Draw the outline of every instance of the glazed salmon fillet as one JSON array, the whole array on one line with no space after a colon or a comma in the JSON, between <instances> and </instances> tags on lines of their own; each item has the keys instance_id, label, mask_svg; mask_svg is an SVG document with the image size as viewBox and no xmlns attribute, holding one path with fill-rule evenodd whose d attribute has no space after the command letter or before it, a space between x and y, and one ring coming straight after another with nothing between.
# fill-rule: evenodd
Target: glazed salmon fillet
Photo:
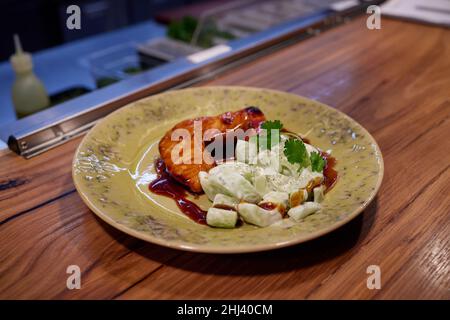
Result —
<instances>
[{"instance_id":1,"label":"glazed salmon fillet","mask_svg":"<svg viewBox=\"0 0 450 320\"><path fill-rule=\"evenodd\" d=\"M223 134L230 130L241 129L245 131L252 128L257 129L261 123L265 121L265 117L262 111L256 107L248 107L235 112L228 112L215 116L208 116L185 120L178 123L165 134L159 143L159 150L161 158L164 162L169 173L172 177L195 193L199 193L203 192L198 175L201 171L207 172L216 165L212 156L206 148L207 141L197 141L200 143L194 143L194 127L198 128L200 122L201 124L201 134L202 138L206 130L214 129ZM188 132L190 139L190 152L186 153L182 148L178 153L179 156L189 159L191 161L181 161L178 159L172 159L172 152L176 147L180 149L180 139L173 139L172 134L178 132L177 129L184 129ZM198 162L198 154L202 155L202 159ZM197 154L197 158L193 157Z\"/></svg>"}]
</instances>

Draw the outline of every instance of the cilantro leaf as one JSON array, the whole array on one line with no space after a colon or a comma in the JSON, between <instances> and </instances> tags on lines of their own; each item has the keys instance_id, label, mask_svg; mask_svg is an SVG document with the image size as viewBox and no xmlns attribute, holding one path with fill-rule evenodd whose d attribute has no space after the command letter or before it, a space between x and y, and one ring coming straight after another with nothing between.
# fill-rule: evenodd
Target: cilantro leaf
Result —
<instances>
[{"instance_id":1,"label":"cilantro leaf","mask_svg":"<svg viewBox=\"0 0 450 320\"><path fill-rule=\"evenodd\" d=\"M284 153L290 163L294 164L296 163L300 164L300 167L305 167L309 166L310 162L309 156L303 141L296 139L291 138L285 142L284 149Z\"/></svg>"},{"instance_id":2,"label":"cilantro leaf","mask_svg":"<svg viewBox=\"0 0 450 320\"><path fill-rule=\"evenodd\" d=\"M311 152L310 156L312 171L318 172L322 172L326 164L326 162L324 158L317 152Z\"/></svg>"},{"instance_id":3,"label":"cilantro leaf","mask_svg":"<svg viewBox=\"0 0 450 320\"><path fill-rule=\"evenodd\" d=\"M279 131L281 130L283 126L280 120L276 120L272 121L265 121L265 122L261 124L261 129L262 129L258 135L258 146L263 150L267 149L271 150L272 144L275 145L279 144L280 140L280 136ZM272 130L277 130L278 132L278 133L272 141Z\"/></svg>"},{"instance_id":4,"label":"cilantro leaf","mask_svg":"<svg viewBox=\"0 0 450 320\"><path fill-rule=\"evenodd\" d=\"M280 120L275 120L273 121L265 121L265 122L261 124L261 128L270 131L271 129L280 130L281 130L283 126Z\"/></svg>"}]
</instances>

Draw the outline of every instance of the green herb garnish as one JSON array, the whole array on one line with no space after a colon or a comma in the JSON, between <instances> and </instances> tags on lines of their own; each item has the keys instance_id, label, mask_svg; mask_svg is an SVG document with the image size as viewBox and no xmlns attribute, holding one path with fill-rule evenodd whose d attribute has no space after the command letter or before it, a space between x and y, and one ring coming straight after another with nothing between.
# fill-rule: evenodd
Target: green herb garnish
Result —
<instances>
[{"instance_id":1,"label":"green herb garnish","mask_svg":"<svg viewBox=\"0 0 450 320\"><path fill-rule=\"evenodd\" d=\"M305 168L309 166L310 162L310 157L309 159L308 153L304 144L303 141L297 139L293 139L291 138L285 142L284 149L284 153L290 163L294 164L296 163L300 164L300 168Z\"/></svg>"},{"instance_id":2,"label":"green herb garnish","mask_svg":"<svg viewBox=\"0 0 450 320\"><path fill-rule=\"evenodd\" d=\"M283 126L280 120L276 120L272 121L266 121L262 124L261 125L261 129L263 129L258 136L258 146L263 150L267 149L271 150L272 145L276 145L279 144L280 140L280 136L279 132L282 128ZM277 130L278 132L276 139L272 139L272 130Z\"/></svg>"},{"instance_id":3,"label":"green herb garnish","mask_svg":"<svg viewBox=\"0 0 450 320\"><path fill-rule=\"evenodd\" d=\"M190 16L184 16L183 18L170 22L167 31L168 37L182 41L186 43L191 43L199 23L198 19ZM198 35L196 41L193 45L208 48L216 44L217 38L220 38L226 40L231 40L236 38L236 36L229 32L219 29L215 22L209 19L207 21L203 21Z\"/></svg>"},{"instance_id":4,"label":"green herb garnish","mask_svg":"<svg viewBox=\"0 0 450 320\"><path fill-rule=\"evenodd\" d=\"M275 120L273 121L265 121L265 122L261 124L261 128L269 131L273 129L277 130L281 130L283 126L280 120Z\"/></svg>"},{"instance_id":5,"label":"green herb garnish","mask_svg":"<svg viewBox=\"0 0 450 320\"><path fill-rule=\"evenodd\" d=\"M196 18L189 16L185 16L179 20L175 20L170 23L167 30L167 35L171 38L180 40L189 44L192 39L193 35L198 24L198 20Z\"/></svg>"},{"instance_id":6,"label":"green herb garnish","mask_svg":"<svg viewBox=\"0 0 450 320\"><path fill-rule=\"evenodd\" d=\"M326 162L324 158L317 152L311 152L310 156L312 171L318 172L322 172L326 164Z\"/></svg>"}]
</instances>

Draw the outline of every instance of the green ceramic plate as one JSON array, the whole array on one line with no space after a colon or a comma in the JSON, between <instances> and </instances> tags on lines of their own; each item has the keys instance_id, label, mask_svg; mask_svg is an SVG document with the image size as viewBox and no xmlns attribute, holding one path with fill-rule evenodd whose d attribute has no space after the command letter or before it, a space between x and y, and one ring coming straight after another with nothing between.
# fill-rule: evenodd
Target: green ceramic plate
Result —
<instances>
[{"instance_id":1,"label":"green ceramic plate","mask_svg":"<svg viewBox=\"0 0 450 320\"><path fill-rule=\"evenodd\" d=\"M261 251L297 244L323 235L343 225L363 211L376 195L383 177L383 162L380 150L372 136L356 122L342 113L318 102L287 93L263 89L239 87L204 87L167 92L137 101L109 115L97 124L85 137L76 152L73 163L73 178L77 189L83 200L96 215L119 230L146 241L173 248L192 251L218 253L231 253ZM292 226L259 228L247 225L234 229L217 229L195 223L181 213L172 200L152 193L148 190L149 182L155 178L153 162L158 155L157 143L164 133L180 120L203 115L214 115L240 109L246 106L258 106L265 114L268 119L280 119L289 130L306 135L312 144L324 150L332 150L332 154L337 160L338 182L326 196L321 211ZM200 196L195 202L206 209L209 203L205 196Z\"/></svg>"}]
</instances>

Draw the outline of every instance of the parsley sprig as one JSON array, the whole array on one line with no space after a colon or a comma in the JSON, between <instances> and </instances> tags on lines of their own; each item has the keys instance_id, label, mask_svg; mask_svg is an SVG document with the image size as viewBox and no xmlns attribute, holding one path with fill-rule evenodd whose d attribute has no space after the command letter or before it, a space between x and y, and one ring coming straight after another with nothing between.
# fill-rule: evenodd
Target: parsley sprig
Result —
<instances>
[{"instance_id":1,"label":"parsley sprig","mask_svg":"<svg viewBox=\"0 0 450 320\"><path fill-rule=\"evenodd\" d=\"M285 142L284 149L284 153L290 163L294 164L297 163L300 165L300 168L305 168L311 165L312 171L318 172L322 172L326 164L325 159L317 152L312 152L309 156L304 143L300 140L291 138Z\"/></svg>"},{"instance_id":2,"label":"parsley sprig","mask_svg":"<svg viewBox=\"0 0 450 320\"><path fill-rule=\"evenodd\" d=\"M303 141L296 139L291 138L285 142L284 149L284 153L290 163L294 164L296 163L300 164L300 167L305 168L309 166L310 162L309 156Z\"/></svg>"},{"instance_id":3,"label":"parsley sprig","mask_svg":"<svg viewBox=\"0 0 450 320\"><path fill-rule=\"evenodd\" d=\"M317 152L311 152L310 156L312 171L318 172L322 172L326 164L326 162L324 158Z\"/></svg>"},{"instance_id":4,"label":"parsley sprig","mask_svg":"<svg viewBox=\"0 0 450 320\"><path fill-rule=\"evenodd\" d=\"M263 150L267 149L271 150L272 145L276 145L279 144L280 140L280 131L283 127L283 126L280 120L275 120L273 121L265 121L265 122L261 124L261 129L263 129L258 135L258 146ZM275 139L272 135L272 131L277 129L278 133L277 135L276 133Z\"/></svg>"},{"instance_id":5,"label":"parsley sprig","mask_svg":"<svg viewBox=\"0 0 450 320\"><path fill-rule=\"evenodd\" d=\"M275 120L273 121L265 121L265 122L261 124L261 128L270 131L271 129L280 130L281 130L283 126L280 120Z\"/></svg>"}]
</instances>

